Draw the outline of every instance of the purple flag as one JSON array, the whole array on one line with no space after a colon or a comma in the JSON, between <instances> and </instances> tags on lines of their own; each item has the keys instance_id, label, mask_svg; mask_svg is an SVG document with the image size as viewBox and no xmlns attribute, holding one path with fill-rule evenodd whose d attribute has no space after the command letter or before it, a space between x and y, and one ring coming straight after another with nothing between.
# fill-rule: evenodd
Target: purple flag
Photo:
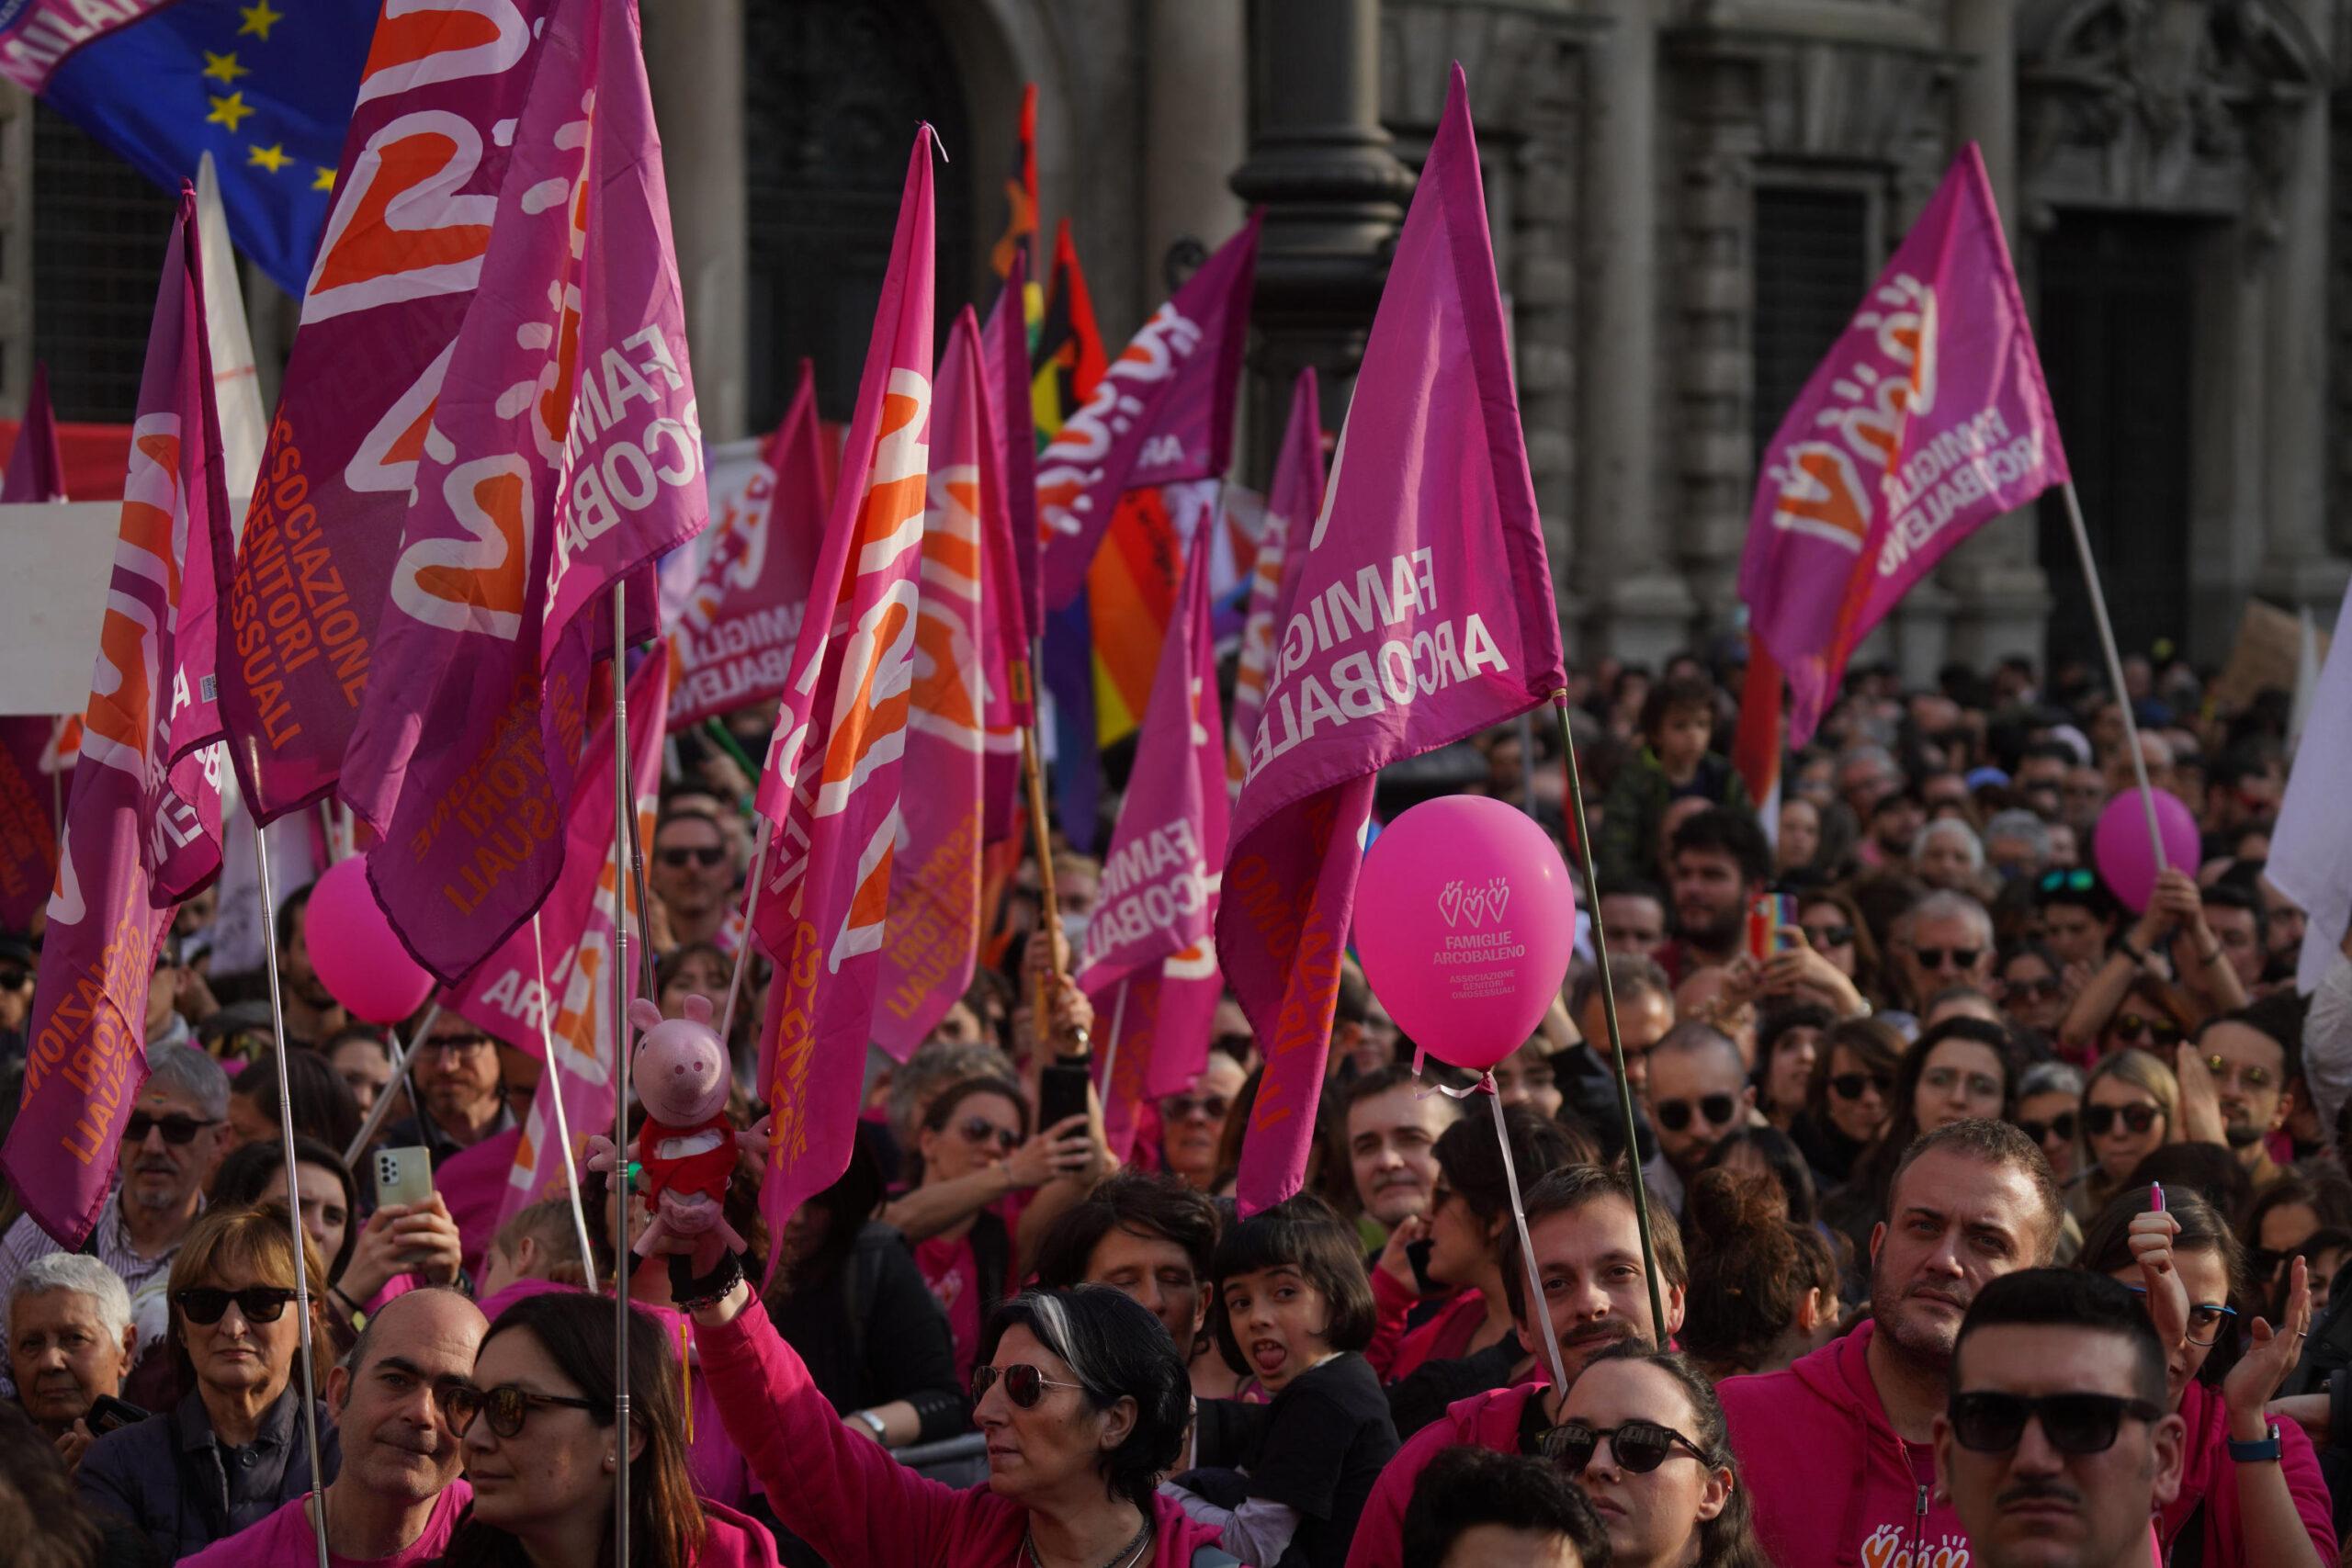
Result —
<instances>
[{"instance_id":1,"label":"purple flag","mask_svg":"<svg viewBox=\"0 0 2352 1568\"><path fill-rule=\"evenodd\" d=\"M1019 657L1025 661L1028 644L1044 631L1044 602L1037 513L1036 464L1029 340L1023 303L1027 294L1028 247L1016 247L1010 273L982 331L988 377L998 410L998 434L1003 452L1001 472L1009 503L1014 544L1012 564L1017 576Z\"/></svg>"},{"instance_id":2,"label":"purple flag","mask_svg":"<svg viewBox=\"0 0 2352 1568\"><path fill-rule=\"evenodd\" d=\"M1317 383L1313 367L1303 368L1295 381L1290 413L1267 499L1264 525L1254 564L1242 632L1230 725L1227 778L1231 789L1238 794L1247 771L1248 754L1257 728L1273 654L1274 632L1286 592L1295 585L1295 563L1305 551L1286 555L1286 542L1321 513L1325 483Z\"/></svg>"},{"instance_id":3,"label":"purple flag","mask_svg":"<svg viewBox=\"0 0 2352 1568\"><path fill-rule=\"evenodd\" d=\"M66 501L63 461L49 394L45 364L36 364L22 422L0 486L0 504Z\"/></svg>"}]
</instances>

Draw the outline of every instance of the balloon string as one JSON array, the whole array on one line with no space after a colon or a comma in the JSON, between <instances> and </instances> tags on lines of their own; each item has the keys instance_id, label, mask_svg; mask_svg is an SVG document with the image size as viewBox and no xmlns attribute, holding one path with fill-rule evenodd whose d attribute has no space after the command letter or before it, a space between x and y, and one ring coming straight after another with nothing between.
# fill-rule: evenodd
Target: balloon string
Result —
<instances>
[{"instance_id":1,"label":"balloon string","mask_svg":"<svg viewBox=\"0 0 2352 1568\"><path fill-rule=\"evenodd\" d=\"M1424 1100L1433 1093L1442 1094L1453 1099L1464 1100L1480 1094L1499 1095L1490 1069L1483 1072L1476 1081L1467 1087L1458 1089L1436 1081L1423 1078L1423 1070L1427 1056L1427 1048L1417 1043L1411 1069L1415 1077L1423 1081L1416 1098Z\"/></svg>"}]
</instances>

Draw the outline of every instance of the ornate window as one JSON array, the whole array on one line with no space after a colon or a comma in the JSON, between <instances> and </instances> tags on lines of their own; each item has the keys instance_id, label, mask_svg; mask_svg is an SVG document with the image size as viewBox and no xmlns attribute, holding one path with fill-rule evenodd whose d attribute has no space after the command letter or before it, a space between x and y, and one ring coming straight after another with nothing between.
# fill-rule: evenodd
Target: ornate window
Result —
<instances>
[{"instance_id":1,"label":"ornate window","mask_svg":"<svg viewBox=\"0 0 2352 1568\"><path fill-rule=\"evenodd\" d=\"M1762 454L1826 350L1841 333L1871 284L1870 198L1861 190L1764 186L1755 191L1755 209L1752 426L1757 454Z\"/></svg>"}]
</instances>

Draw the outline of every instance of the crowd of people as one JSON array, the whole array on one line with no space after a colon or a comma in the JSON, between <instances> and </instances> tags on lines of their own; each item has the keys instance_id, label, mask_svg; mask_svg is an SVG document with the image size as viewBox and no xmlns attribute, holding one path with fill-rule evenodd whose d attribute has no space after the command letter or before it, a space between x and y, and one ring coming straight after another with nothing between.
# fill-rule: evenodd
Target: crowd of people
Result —
<instances>
[{"instance_id":1,"label":"crowd of people","mask_svg":"<svg viewBox=\"0 0 2352 1568\"><path fill-rule=\"evenodd\" d=\"M209 900L189 905L158 957L146 1021L149 1073L123 1131L117 1185L85 1246L69 1251L14 1208L0 1239L0 1558L34 1566L313 1562L315 1491L335 1563L596 1564L625 1506L632 1563L1381 1568L1401 1565L2331 1565L2352 1502L2352 957L2298 996L2304 917L2263 874L2289 758L2277 694L2231 712L2187 666L2128 661L2123 694L2018 659L1907 692L1883 668L1854 674L1814 745L1785 758L1772 832L1725 754L1743 671L1690 655L1655 671L1607 663L1577 676L1573 718L1600 879L1577 962L1540 1030L1483 1081L1416 1055L1351 964L1343 969L1306 1191L1243 1218L1233 1194L1262 1060L1248 1018L1228 998L1193 1081L1140 1109L1133 1151L1114 1156L1100 1109L1044 1120L1041 1076L1096 1023L1068 974L1100 884L1095 844L1061 844L1046 908L1034 863L1011 880L970 990L903 1064L877 1053L849 1168L772 1235L759 1216L757 1153L742 1150L725 1211L749 1248L704 1275L619 1248L625 1185L604 1177L499 1219L537 1063L453 1010L434 1015L401 1073L383 1032L352 1022L308 961L300 894L277 916L285 1039L249 977L211 972ZM736 748L684 732L647 853L660 1004L724 996L738 960L751 825ZM2149 779L2198 816L2202 852L2127 908L2093 863L2096 821L2134 782L2126 704ZM1419 774L1520 802L1566 843L1563 758L1539 726L1465 741ZM375 1108L379 1145L429 1150L435 1189L425 1201L382 1202L345 1155ZM0 1057L18 1073L39 932L0 937ZM731 1038L738 1125L759 1116L755 1032L768 966L752 955ZM605 1294L626 1265L635 1308L624 1331ZM627 1430L616 1427L616 1350L627 1332ZM1620 1112L1611 1001L1634 1116ZM297 1266L311 1285L306 1378Z\"/></svg>"}]
</instances>

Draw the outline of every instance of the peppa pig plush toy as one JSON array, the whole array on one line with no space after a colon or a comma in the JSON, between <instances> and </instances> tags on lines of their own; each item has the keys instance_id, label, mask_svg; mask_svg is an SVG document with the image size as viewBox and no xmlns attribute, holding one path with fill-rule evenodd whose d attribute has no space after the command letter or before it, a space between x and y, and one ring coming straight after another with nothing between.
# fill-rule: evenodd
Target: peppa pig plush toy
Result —
<instances>
[{"instance_id":1,"label":"peppa pig plush toy","mask_svg":"<svg viewBox=\"0 0 2352 1568\"><path fill-rule=\"evenodd\" d=\"M730 1081L729 1057L709 1022L713 1010L707 998L688 996L680 1019L665 1020L652 1001L639 998L628 1009L629 1021L644 1032L631 1065L631 1084L647 1114L635 1139L643 1192L652 1211L651 1222L633 1245L637 1256L690 1255L695 1274L707 1275L729 1255L742 1253L747 1244L727 1222L722 1208L736 1165L736 1132L726 1113ZM589 1140L589 1168L611 1172L616 1164L612 1141L599 1137Z\"/></svg>"}]
</instances>

